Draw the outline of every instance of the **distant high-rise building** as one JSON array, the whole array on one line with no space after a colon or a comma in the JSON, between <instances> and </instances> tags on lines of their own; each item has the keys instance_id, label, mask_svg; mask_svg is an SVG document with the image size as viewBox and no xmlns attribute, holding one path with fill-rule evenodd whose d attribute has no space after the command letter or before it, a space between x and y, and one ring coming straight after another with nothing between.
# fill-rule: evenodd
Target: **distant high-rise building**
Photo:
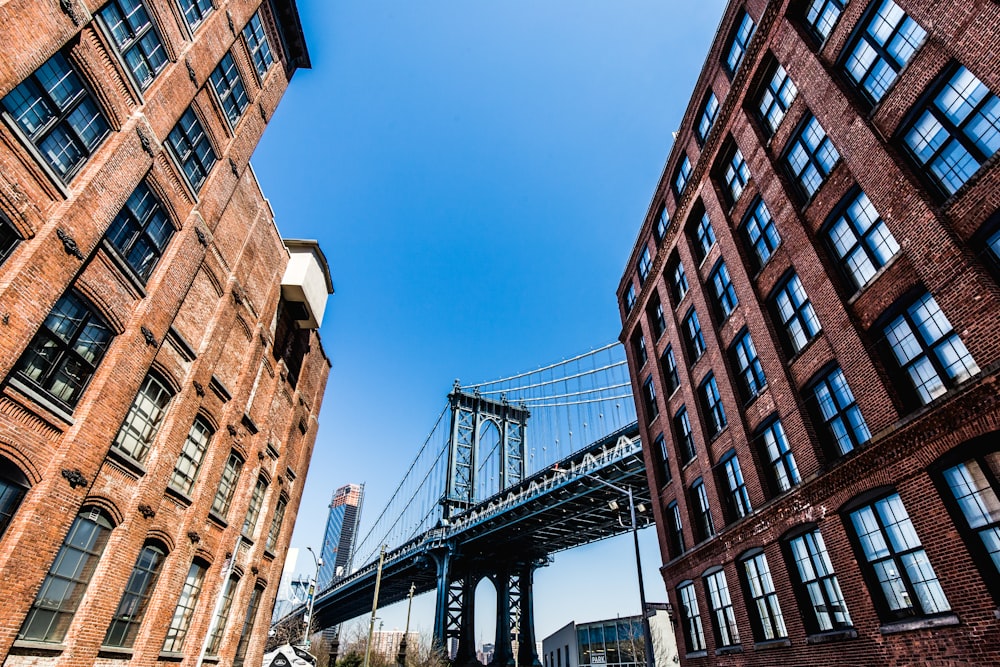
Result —
<instances>
[{"instance_id":1,"label":"distant high-rise building","mask_svg":"<svg viewBox=\"0 0 1000 667\"><path fill-rule=\"evenodd\" d=\"M331 501L322 550L322 565L319 571L319 589L323 589L332 584L334 580L348 573L351 566L355 537L359 521L364 492L364 484L348 484L336 490Z\"/></svg>"}]
</instances>

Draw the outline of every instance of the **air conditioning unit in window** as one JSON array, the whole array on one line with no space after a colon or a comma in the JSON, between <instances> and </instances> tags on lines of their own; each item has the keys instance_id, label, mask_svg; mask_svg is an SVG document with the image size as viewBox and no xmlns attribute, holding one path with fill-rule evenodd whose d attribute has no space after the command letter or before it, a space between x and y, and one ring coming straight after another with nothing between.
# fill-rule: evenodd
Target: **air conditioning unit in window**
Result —
<instances>
[{"instance_id":1,"label":"air conditioning unit in window","mask_svg":"<svg viewBox=\"0 0 1000 667\"><path fill-rule=\"evenodd\" d=\"M328 297L334 290L326 259L316 240L283 239L290 256L286 270L281 282L282 295L286 312L295 322L299 329L316 329L321 326Z\"/></svg>"}]
</instances>

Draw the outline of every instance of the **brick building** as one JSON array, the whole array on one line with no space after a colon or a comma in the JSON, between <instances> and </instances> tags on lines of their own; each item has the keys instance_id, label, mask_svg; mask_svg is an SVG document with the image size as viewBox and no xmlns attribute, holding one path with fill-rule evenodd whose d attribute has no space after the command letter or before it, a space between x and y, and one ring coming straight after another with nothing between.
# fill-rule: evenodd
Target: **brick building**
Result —
<instances>
[{"instance_id":1,"label":"brick building","mask_svg":"<svg viewBox=\"0 0 1000 667\"><path fill-rule=\"evenodd\" d=\"M323 254L314 242L282 240L248 161L296 68L310 65L294 0L10 0L0 3L0 398L0 658L4 665L195 665L203 648L208 662L235 666L259 659L315 436L329 364L315 331L332 288Z\"/></svg>"},{"instance_id":2,"label":"brick building","mask_svg":"<svg viewBox=\"0 0 1000 667\"><path fill-rule=\"evenodd\" d=\"M1000 664L1000 270L1000 98L1000 5L989 0L745 0L729 2L617 292L653 497L666 586L678 615L678 640L684 665Z\"/></svg>"}]
</instances>

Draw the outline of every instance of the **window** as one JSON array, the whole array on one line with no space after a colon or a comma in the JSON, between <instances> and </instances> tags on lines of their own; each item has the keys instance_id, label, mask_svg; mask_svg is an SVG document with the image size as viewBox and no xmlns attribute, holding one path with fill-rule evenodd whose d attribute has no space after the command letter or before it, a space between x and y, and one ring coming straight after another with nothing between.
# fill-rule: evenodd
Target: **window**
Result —
<instances>
[{"instance_id":1,"label":"window","mask_svg":"<svg viewBox=\"0 0 1000 667\"><path fill-rule=\"evenodd\" d=\"M725 572L720 569L704 577L709 604L712 613L716 644L719 647L732 646L740 643L740 639Z\"/></svg>"},{"instance_id":2,"label":"window","mask_svg":"<svg viewBox=\"0 0 1000 667\"><path fill-rule=\"evenodd\" d=\"M190 29L193 30L204 21L204 19L214 10L211 0L180 0L180 4L184 17L185 21Z\"/></svg>"},{"instance_id":3,"label":"window","mask_svg":"<svg viewBox=\"0 0 1000 667\"><path fill-rule=\"evenodd\" d=\"M749 401L758 395L763 389L766 384L766 379L764 373L749 332L744 330L735 340L730 349L730 356L738 372L740 391L744 400Z\"/></svg>"},{"instance_id":4,"label":"window","mask_svg":"<svg viewBox=\"0 0 1000 667\"><path fill-rule=\"evenodd\" d=\"M259 76L263 79L273 62L274 58L260 18L259 10L252 17L244 29L243 34L255 69Z\"/></svg>"},{"instance_id":5,"label":"window","mask_svg":"<svg viewBox=\"0 0 1000 667\"><path fill-rule=\"evenodd\" d=\"M679 259L676 259L670 272L671 282L671 288L672 294L675 304L678 304L685 296L689 288L689 286L683 264Z\"/></svg>"},{"instance_id":6,"label":"window","mask_svg":"<svg viewBox=\"0 0 1000 667\"><path fill-rule=\"evenodd\" d=\"M725 501L729 522L734 522L752 513L752 508L738 459L733 450L722 460L720 475L722 483L721 485L726 491Z\"/></svg>"},{"instance_id":7,"label":"window","mask_svg":"<svg viewBox=\"0 0 1000 667\"><path fill-rule=\"evenodd\" d=\"M106 515L96 508L85 508L74 520L49 570L18 634L18 639L33 641L60 643L65 636L101 557L113 527Z\"/></svg>"},{"instance_id":8,"label":"window","mask_svg":"<svg viewBox=\"0 0 1000 667\"><path fill-rule=\"evenodd\" d=\"M655 386L651 375L644 380L642 392L643 403L647 420L650 422L658 416L658 408L656 402L656 395Z\"/></svg>"},{"instance_id":9,"label":"window","mask_svg":"<svg viewBox=\"0 0 1000 667\"><path fill-rule=\"evenodd\" d=\"M733 147L732 151L725 163L723 174L723 178L725 186L725 190L730 205L735 204L738 200L750 178L750 174L744 158L739 148Z\"/></svg>"},{"instance_id":10,"label":"window","mask_svg":"<svg viewBox=\"0 0 1000 667\"><path fill-rule=\"evenodd\" d=\"M825 429L836 445L838 455L843 455L870 440L871 434L849 387L842 371L839 367L835 367L815 384L813 391Z\"/></svg>"},{"instance_id":11,"label":"window","mask_svg":"<svg viewBox=\"0 0 1000 667\"><path fill-rule=\"evenodd\" d=\"M163 208L146 183L142 182L131 195L106 232L107 239L143 283L147 282L171 239L175 230Z\"/></svg>"},{"instance_id":12,"label":"window","mask_svg":"<svg viewBox=\"0 0 1000 667\"><path fill-rule=\"evenodd\" d=\"M0 457L0 539L4 535L20 505L27 491L28 483L24 475L18 467L4 457Z\"/></svg>"},{"instance_id":13,"label":"window","mask_svg":"<svg viewBox=\"0 0 1000 667\"><path fill-rule=\"evenodd\" d=\"M675 415L673 421L676 435L683 459L682 463L686 464L695 458L696 454L696 449L693 435L693 431L689 419L686 408L682 407Z\"/></svg>"},{"instance_id":14,"label":"window","mask_svg":"<svg viewBox=\"0 0 1000 667\"><path fill-rule=\"evenodd\" d=\"M86 89L65 55L56 53L2 99L3 107L27 138L38 150L45 162L64 180L69 180L95 151L110 129L108 122L90 93Z\"/></svg>"},{"instance_id":15,"label":"window","mask_svg":"<svg viewBox=\"0 0 1000 667\"><path fill-rule=\"evenodd\" d=\"M781 421L776 418L764 425L757 437L765 458L768 463L768 478L774 494L778 494L787 491L800 482L800 478L793 454L790 449Z\"/></svg>"},{"instance_id":16,"label":"window","mask_svg":"<svg viewBox=\"0 0 1000 667\"><path fill-rule=\"evenodd\" d=\"M965 67L959 67L941 87L904 133L904 142L920 165L929 168L934 181L949 195L954 194L1000 147L1000 99Z\"/></svg>"},{"instance_id":17,"label":"window","mask_svg":"<svg viewBox=\"0 0 1000 667\"><path fill-rule=\"evenodd\" d=\"M228 579L223 593L221 605L219 605L217 613L213 619L210 632L208 645L206 653L213 656L218 654L225 632L226 627L233 604L236 590L240 579L239 575L233 573Z\"/></svg>"},{"instance_id":18,"label":"window","mask_svg":"<svg viewBox=\"0 0 1000 667\"><path fill-rule=\"evenodd\" d=\"M694 228L695 253L699 261L704 260L716 243L716 238L708 213L703 211Z\"/></svg>"},{"instance_id":19,"label":"window","mask_svg":"<svg viewBox=\"0 0 1000 667\"><path fill-rule=\"evenodd\" d=\"M652 264L652 260L649 248L647 245L643 250L638 263L638 272L640 285L644 284L649 274Z\"/></svg>"},{"instance_id":20,"label":"window","mask_svg":"<svg viewBox=\"0 0 1000 667\"><path fill-rule=\"evenodd\" d=\"M200 561L194 561L190 567L176 607L168 629L162 651L178 653L183 649L185 639L195 612L198 600L204 581L207 566Z\"/></svg>"},{"instance_id":21,"label":"window","mask_svg":"<svg viewBox=\"0 0 1000 667\"><path fill-rule=\"evenodd\" d=\"M164 68L168 59L156 28L142 0L110 0L106 6L100 10L99 15L111 34L117 48L139 88L145 91L152 83L156 74Z\"/></svg>"},{"instance_id":22,"label":"window","mask_svg":"<svg viewBox=\"0 0 1000 667\"><path fill-rule=\"evenodd\" d=\"M647 309L647 314L654 339L658 341L666 329L666 322L661 302L657 294L654 293L650 299L650 303Z\"/></svg>"},{"instance_id":23,"label":"window","mask_svg":"<svg viewBox=\"0 0 1000 667\"><path fill-rule=\"evenodd\" d=\"M13 250L22 239L14 227L4 215L0 212L0 264L2 264L9 256Z\"/></svg>"},{"instance_id":24,"label":"window","mask_svg":"<svg viewBox=\"0 0 1000 667\"><path fill-rule=\"evenodd\" d=\"M737 24L737 28L731 39L728 52L726 58L726 66L730 74L735 74L744 57L755 28L754 22L745 11L741 11Z\"/></svg>"},{"instance_id":25,"label":"window","mask_svg":"<svg viewBox=\"0 0 1000 667\"><path fill-rule=\"evenodd\" d=\"M885 328L886 340L892 350L896 362L906 374L921 404L927 404L963 381L979 373L980 369L930 293L925 293Z\"/></svg>"},{"instance_id":26,"label":"window","mask_svg":"<svg viewBox=\"0 0 1000 667\"><path fill-rule=\"evenodd\" d=\"M727 319L735 309L738 304L738 299L727 268L724 261L720 261L710 275L710 281L717 310L721 320Z\"/></svg>"},{"instance_id":27,"label":"window","mask_svg":"<svg viewBox=\"0 0 1000 667\"><path fill-rule=\"evenodd\" d=\"M675 356L672 350L672 346L668 345L661 357L661 368L666 385L665 392L667 396L672 395L679 386L680 382L677 367Z\"/></svg>"},{"instance_id":28,"label":"window","mask_svg":"<svg viewBox=\"0 0 1000 667\"><path fill-rule=\"evenodd\" d=\"M663 475L663 483L665 484L671 481L672 477L669 464L669 454L664 436L661 432L656 438L654 442L654 451L656 451L659 457L660 468Z\"/></svg>"},{"instance_id":29,"label":"window","mask_svg":"<svg viewBox=\"0 0 1000 667\"><path fill-rule=\"evenodd\" d=\"M948 490L956 502L960 514L959 527L977 562L982 564L986 583L997 582L1000 571L1000 486L1000 451L993 450L943 470L942 476Z\"/></svg>"},{"instance_id":30,"label":"window","mask_svg":"<svg viewBox=\"0 0 1000 667\"><path fill-rule=\"evenodd\" d=\"M123 647L130 648L134 646L136 638L165 558L165 551L157 545L147 544L140 553L129 578L124 592L103 642L104 646Z\"/></svg>"},{"instance_id":31,"label":"window","mask_svg":"<svg viewBox=\"0 0 1000 667\"><path fill-rule=\"evenodd\" d=\"M241 631L240 637L234 657L233 666L238 667L244 664L247 650L249 645L255 620L262 596L264 592L264 588L260 583L253 588L250 600L247 606Z\"/></svg>"},{"instance_id":32,"label":"window","mask_svg":"<svg viewBox=\"0 0 1000 667\"><path fill-rule=\"evenodd\" d=\"M742 226L743 233L749 245L753 250L756 268L761 269L771 257L781 241L773 219L763 200L758 199L756 204L752 206Z\"/></svg>"},{"instance_id":33,"label":"window","mask_svg":"<svg viewBox=\"0 0 1000 667\"><path fill-rule=\"evenodd\" d=\"M17 363L17 375L27 380L70 408L75 406L109 346L113 336L111 329L84 299L72 289L59 299Z\"/></svg>"},{"instance_id":34,"label":"window","mask_svg":"<svg viewBox=\"0 0 1000 667\"><path fill-rule=\"evenodd\" d=\"M1000 264L1000 228L987 239L987 247L992 254L994 263Z\"/></svg>"},{"instance_id":35,"label":"window","mask_svg":"<svg viewBox=\"0 0 1000 667\"><path fill-rule=\"evenodd\" d=\"M805 19L809 26L822 42L828 37L849 0L810 0L805 13Z\"/></svg>"},{"instance_id":36,"label":"window","mask_svg":"<svg viewBox=\"0 0 1000 667\"><path fill-rule=\"evenodd\" d=\"M800 603L803 608L806 627L811 632L820 632L851 627L852 622L833 567L828 555L822 535L818 529L814 529L792 539L788 543L789 552L798 578Z\"/></svg>"},{"instance_id":37,"label":"window","mask_svg":"<svg viewBox=\"0 0 1000 667\"><path fill-rule=\"evenodd\" d=\"M805 199L810 199L819 188L830 173L840 157L826 133L815 117L808 115L806 119L791 140L784 159L789 173Z\"/></svg>"},{"instance_id":38,"label":"window","mask_svg":"<svg viewBox=\"0 0 1000 667\"><path fill-rule=\"evenodd\" d=\"M222 475L217 492L214 498L212 508L212 512L224 519L227 514L232 500L235 493L243 463L242 459L234 452L230 456Z\"/></svg>"},{"instance_id":39,"label":"window","mask_svg":"<svg viewBox=\"0 0 1000 667\"><path fill-rule=\"evenodd\" d=\"M196 192L200 191L217 159L216 154L205 132L192 107L188 107L168 136L167 141L180 164L189 183Z\"/></svg>"},{"instance_id":40,"label":"window","mask_svg":"<svg viewBox=\"0 0 1000 667\"><path fill-rule=\"evenodd\" d=\"M634 307L636 302L636 297L635 288L634 284L630 282L626 291L625 296L625 303L626 313L630 313Z\"/></svg>"},{"instance_id":41,"label":"window","mask_svg":"<svg viewBox=\"0 0 1000 667\"><path fill-rule=\"evenodd\" d=\"M689 354L694 362L707 350L706 345L702 333L699 321L695 310L691 309L687 314L683 321L684 332Z\"/></svg>"},{"instance_id":42,"label":"window","mask_svg":"<svg viewBox=\"0 0 1000 667\"><path fill-rule=\"evenodd\" d=\"M787 637L787 631L765 554L761 551L744 558L741 562L749 610L748 614L756 641L761 642Z\"/></svg>"},{"instance_id":43,"label":"window","mask_svg":"<svg viewBox=\"0 0 1000 667\"><path fill-rule=\"evenodd\" d=\"M675 194L679 197L683 193L685 189L692 170L690 161L687 155L685 155L679 167L675 176L674 185Z\"/></svg>"},{"instance_id":44,"label":"window","mask_svg":"<svg viewBox=\"0 0 1000 667\"><path fill-rule=\"evenodd\" d=\"M160 378L153 374L149 374L141 386L117 435L113 444L114 449L126 454L140 463L145 460L165 414L168 405L174 393Z\"/></svg>"},{"instance_id":45,"label":"window","mask_svg":"<svg viewBox=\"0 0 1000 667\"><path fill-rule=\"evenodd\" d=\"M235 125L249 104L248 98L242 78L230 53L227 52L210 76L211 83L224 109L226 116L231 124Z\"/></svg>"},{"instance_id":46,"label":"window","mask_svg":"<svg viewBox=\"0 0 1000 667\"><path fill-rule=\"evenodd\" d=\"M715 532L714 525L711 514L707 492L703 480L699 477L692 484L690 492L692 510L694 518L695 535L699 542L714 536Z\"/></svg>"},{"instance_id":47,"label":"window","mask_svg":"<svg viewBox=\"0 0 1000 667\"><path fill-rule=\"evenodd\" d=\"M926 31L903 11L893 0L883 0L876 12L869 17L864 28L859 34L851 48L844 66L849 77L861 90L871 102L878 103L926 37Z\"/></svg>"},{"instance_id":48,"label":"window","mask_svg":"<svg viewBox=\"0 0 1000 667\"><path fill-rule=\"evenodd\" d=\"M664 238L669 227L670 221L668 212L665 205L660 210L657 220L656 233L656 237L658 241L662 241Z\"/></svg>"},{"instance_id":49,"label":"window","mask_svg":"<svg viewBox=\"0 0 1000 667\"><path fill-rule=\"evenodd\" d=\"M281 495L277 502L265 546L265 550L273 552L277 545L283 523L287 502L287 496Z\"/></svg>"},{"instance_id":50,"label":"window","mask_svg":"<svg viewBox=\"0 0 1000 667\"><path fill-rule=\"evenodd\" d=\"M673 501L667 505L667 524L668 538L671 556L675 558L681 555L685 550L685 546L683 532L683 523L679 507L676 501Z\"/></svg>"},{"instance_id":51,"label":"window","mask_svg":"<svg viewBox=\"0 0 1000 667\"><path fill-rule=\"evenodd\" d=\"M680 601L681 620L684 631L687 652L691 653L706 650L705 638L694 584L689 582L678 587L678 594Z\"/></svg>"},{"instance_id":52,"label":"window","mask_svg":"<svg viewBox=\"0 0 1000 667\"><path fill-rule=\"evenodd\" d=\"M818 319L797 275L793 273L779 288L772 299L776 313L784 332L786 340L793 353L798 353L818 334L821 329Z\"/></svg>"},{"instance_id":53,"label":"window","mask_svg":"<svg viewBox=\"0 0 1000 667\"><path fill-rule=\"evenodd\" d=\"M642 368L646 364L648 357L645 338L641 331L638 329L632 338L633 351L636 362L638 368Z\"/></svg>"},{"instance_id":54,"label":"window","mask_svg":"<svg viewBox=\"0 0 1000 667\"><path fill-rule=\"evenodd\" d=\"M699 395L706 421L709 437L714 438L728 425L716 381L713 374L709 374L699 387Z\"/></svg>"},{"instance_id":55,"label":"window","mask_svg":"<svg viewBox=\"0 0 1000 667\"><path fill-rule=\"evenodd\" d=\"M856 288L860 289L869 283L878 271L899 251L900 247L865 193L860 192L845 199L846 205L834 219L827 231L827 236L837 257Z\"/></svg>"},{"instance_id":56,"label":"window","mask_svg":"<svg viewBox=\"0 0 1000 667\"><path fill-rule=\"evenodd\" d=\"M170 482L172 488L186 495L190 495L192 491L201 465L213 434L213 430L204 418L199 416L193 422L177 461Z\"/></svg>"},{"instance_id":57,"label":"window","mask_svg":"<svg viewBox=\"0 0 1000 667\"><path fill-rule=\"evenodd\" d=\"M707 139L718 113L719 108L719 104L714 92L710 92L703 104L696 130L696 134L700 144L704 144ZM678 187L678 191L684 190L682 187Z\"/></svg>"},{"instance_id":58,"label":"window","mask_svg":"<svg viewBox=\"0 0 1000 667\"><path fill-rule=\"evenodd\" d=\"M867 566L862 569L871 579L870 589L874 603L886 620L894 620L911 616L939 614L950 610L950 606L898 494L895 493L851 512L850 517L863 560Z\"/></svg>"},{"instance_id":59,"label":"window","mask_svg":"<svg viewBox=\"0 0 1000 667\"><path fill-rule=\"evenodd\" d=\"M758 103L758 108L761 118L767 126L769 136L774 134L777 130L797 95L797 89L784 67L778 64L775 69L765 88L761 91Z\"/></svg>"},{"instance_id":60,"label":"window","mask_svg":"<svg viewBox=\"0 0 1000 667\"><path fill-rule=\"evenodd\" d=\"M263 478L258 478L253 491L243 525L242 533L245 537L252 538L267 489L267 481Z\"/></svg>"}]
</instances>

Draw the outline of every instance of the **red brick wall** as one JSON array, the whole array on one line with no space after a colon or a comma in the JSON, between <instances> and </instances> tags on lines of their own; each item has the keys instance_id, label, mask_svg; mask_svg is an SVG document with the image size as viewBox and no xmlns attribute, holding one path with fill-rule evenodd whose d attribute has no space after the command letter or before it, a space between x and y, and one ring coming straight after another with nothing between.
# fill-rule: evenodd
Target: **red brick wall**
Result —
<instances>
[{"instance_id":1,"label":"red brick wall","mask_svg":"<svg viewBox=\"0 0 1000 667\"><path fill-rule=\"evenodd\" d=\"M619 287L625 343L642 330L650 360L640 369L632 345L627 346L635 394L650 373L657 387L658 417L650 420L637 400L643 441L651 444L661 431L670 445L672 482L659 471L659 453L646 450L648 477L655 498L665 585L678 618L676 586L687 579L695 582L708 645L707 655L681 657L684 664L757 665L792 664L978 665L1000 663L1000 612L933 482L933 464L943 455L985 433L1000 447L1000 406L996 389L1000 352L1000 287L978 234L1000 205L1000 172L990 160L956 195L946 199L929 185L896 136L927 91L953 61L965 65L997 95L1000 88L1000 9L995 2L896 1L929 35L881 102L871 110L844 75L841 62L854 30L876 1L851 1L828 39L820 46L809 39L798 16L803 3L752 1L729 4ZM878 616L848 537L842 506L863 493L885 486L900 494L959 624L898 632ZM879 317L911 290L929 290L982 371L924 408L915 408L890 370ZM785 532L811 522L821 529L859 636L821 644L809 644L780 543ZM856 186L866 193L902 248L900 254L859 294L842 274L838 261L823 241L823 226L839 202ZM812 415L809 382L830 363L839 363L874 437L869 444L840 459L830 455ZM770 650L755 646L737 571L738 556L756 546L765 549L788 630L788 645ZM804 203L782 168L782 155L799 122L809 112L817 118L842 158L809 203ZM780 326L765 305L769 294L792 269L798 275L822 326L821 334L793 356L782 343ZM780 415L803 483L775 498L762 478L766 462L751 435L766 417ZM702 574L714 565L725 568L742 641L739 654L717 655ZM755 114L756 92L773 57L785 67L799 91L775 136L769 138ZM758 195L770 210L783 242L760 272L737 228ZM750 332L768 382L763 394L744 404L726 351L744 326ZM716 469L729 450L737 452L754 513L726 527ZM713 173L731 139L741 149L752 177L738 201L729 206ZM758 26L745 61L733 79L721 67L737 12L744 6ZM710 370L716 376L728 421L728 427L709 443L696 389ZM717 535L696 545L687 490L697 477L705 479ZM741 303L724 323L713 312L709 273L724 258ZM709 214L718 242L700 264L685 232L700 202ZM684 404L695 432L698 457L681 469L670 418ZM688 358L680 324L692 305L700 318L708 350L697 362ZM709 85L720 100L720 113L705 146L699 146L693 132ZM669 553L664 508L675 499L682 510L687 553ZM692 289L680 304L671 303L667 262L674 255L682 260ZM664 379L657 361L669 343L677 356L681 386L672 396L663 396ZM664 303L667 332L656 342L646 312L654 293ZM650 279L639 289L636 264L645 244L657 250ZM681 198L672 191L675 173L686 152L695 170ZM659 244L652 231L664 203L673 222ZM637 306L627 313L623 298L630 283L638 290Z\"/></svg>"},{"instance_id":2,"label":"red brick wall","mask_svg":"<svg viewBox=\"0 0 1000 667\"><path fill-rule=\"evenodd\" d=\"M68 184L49 177L7 119L0 123L0 209L25 239L0 267L0 374L6 379L55 302L72 284L86 296L114 329L115 339L72 413L56 410L6 382L0 389L0 454L21 469L31 486L0 543L0 655L6 665L159 664L161 646L191 561L196 555L211 563L180 664L194 664L208 627L228 553L232 551L258 477L268 479L268 488L254 534L242 545L235 564L242 576L219 656L230 665L238 643L245 607L257 582L266 585L247 659L259 659L314 440L329 364L315 333L296 387L287 382L284 363L273 349L274 322L287 255L268 206L247 162L295 69L279 42L267 4L256 0L222 0L192 36L172 0L148 0L170 61L142 95L135 92L93 16L105 2L75 0L65 12L56 1L9 2L0 7L0 32L11 37L0 42L0 98L63 46L109 120L111 133ZM45 649L16 642L18 631L74 517L85 504L104 507L116 526L62 645ZM163 203L177 231L144 288L130 280L100 240L130 194L144 178ZM131 654L102 653L100 646L140 550L151 537L163 543L169 551ZM176 391L141 469L109 454L109 448L141 383L153 366ZM165 147L166 136L193 99L219 160L196 198ZM215 432L190 498L165 491L193 420L200 414L213 424ZM251 102L235 129L230 129L207 78L225 52L234 54ZM261 6L277 62L259 84L239 32ZM222 471L233 449L246 460L226 522L208 516ZM281 536L273 553L264 549L276 502L282 494L289 499ZM72 236L83 260L67 252L57 230ZM62 471L79 470L87 486L72 488Z\"/></svg>"}]
</instances>

